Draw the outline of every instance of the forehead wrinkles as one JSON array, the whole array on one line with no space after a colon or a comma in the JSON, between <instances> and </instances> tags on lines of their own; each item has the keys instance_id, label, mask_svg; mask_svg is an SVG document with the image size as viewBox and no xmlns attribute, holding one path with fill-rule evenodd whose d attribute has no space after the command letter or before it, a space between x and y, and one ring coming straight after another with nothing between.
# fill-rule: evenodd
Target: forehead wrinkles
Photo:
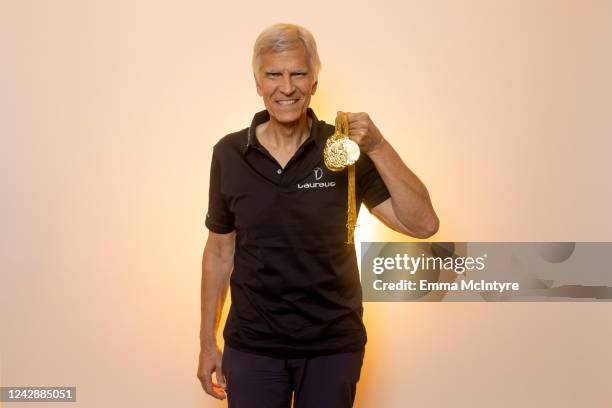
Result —
<instances>
[{"instance_id":1,"label":"forehead wrinkles","mask_svg":"<svg viewBox=\"0 0 612 408\"><path fill-rule=\"evenodd\" d=\"M265 70L276 70L280 71L285 70L301 70L308 71L309 69L307 56L304 49L301 53L299 49L290 50L278 52L271 51L262 55L262 68Z\"/></svg>"}]
</instances>

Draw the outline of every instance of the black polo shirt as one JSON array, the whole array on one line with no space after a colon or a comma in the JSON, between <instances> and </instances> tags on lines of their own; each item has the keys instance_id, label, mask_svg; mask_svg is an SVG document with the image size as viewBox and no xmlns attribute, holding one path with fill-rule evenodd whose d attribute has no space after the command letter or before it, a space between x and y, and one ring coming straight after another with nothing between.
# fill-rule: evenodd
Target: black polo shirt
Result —
<instances>
[{"instance_id":1,"label":"black polo shirt","mask_svg":"<svg viewBox=\"0 0 612 408\"><path fill-rule=\"evenodd\" d=\"M334 132L334 126L318 120L311 108L307 109L312 121L310 134L283 169L257 139L255 132L256 126L269 120L269 113L265 110L255 114L250 127L223 137L213 148L208 209L205 226L214 233L228 233L236 229L234 268L230 280L231 306L223 334L226 343L237 349L278 357L300 357L361 350L368 338L363 322L362 294L354 245L347 245L347 170L333 172L324 167L323 152L326 139ZM389 193L373 163L366 154L362 154L356 165L356 191L357 209L364 203L369 210L390 197Z\"/></svg>"}]
</instances>

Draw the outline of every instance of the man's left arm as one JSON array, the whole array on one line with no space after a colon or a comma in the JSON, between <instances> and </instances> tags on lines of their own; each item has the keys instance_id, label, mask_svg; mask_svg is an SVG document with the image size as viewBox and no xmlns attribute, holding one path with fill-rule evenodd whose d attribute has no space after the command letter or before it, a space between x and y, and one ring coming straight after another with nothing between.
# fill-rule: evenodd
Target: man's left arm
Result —
<instances>
[{"instance_id":1,"label":"man's left arm","mask_svg":"<svg viewBox=\"0 0 612 408\"><path fill-rule=\"evenodd\" d=\"M429 194L425 186L419 179L405 164L390 143L384 138L367 113L349 113L349 137L359 145L362 152L370 157L388 190L391 197L370 210L383 223L394 230L421 239L428 238L437 232L439 225L439 220L433 208Z\"/></svg>"}]
</instances>

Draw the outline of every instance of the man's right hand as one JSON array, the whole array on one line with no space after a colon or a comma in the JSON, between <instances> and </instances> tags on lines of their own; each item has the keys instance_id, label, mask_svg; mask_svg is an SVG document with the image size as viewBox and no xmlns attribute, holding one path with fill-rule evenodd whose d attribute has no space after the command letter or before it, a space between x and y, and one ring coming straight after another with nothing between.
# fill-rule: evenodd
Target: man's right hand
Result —
<instances>
[{"instance_id":1,"label":"man's right hand","mask_svg":"<svg viewBox=\"0 0 612 408\"><path fill-rule=\"evenodd\" d=\"M225 390L226 386L226 380L223 374L221 365L222 359L222 353L216 344L215 346L201 348L197 376L201 382L202 386L206 393L218 399L224 400L227 396ZM214 370L217 382L218 383L212 382L212 373Z\"/></svg>"}]
</instances>

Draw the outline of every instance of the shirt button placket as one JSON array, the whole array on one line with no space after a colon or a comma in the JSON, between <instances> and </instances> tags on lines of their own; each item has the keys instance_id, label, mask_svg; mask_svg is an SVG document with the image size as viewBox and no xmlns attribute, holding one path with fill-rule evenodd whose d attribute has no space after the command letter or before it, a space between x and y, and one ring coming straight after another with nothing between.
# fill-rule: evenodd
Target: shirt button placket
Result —
<instances>
[{"instance_id":1,"label":"shirt button placket","mask_svg":"<svg viewBox=\"0 0 612 408\"><path fill-rule=\"evenodd\" d=\"M282 182L283 171L282 168L277 168L276 172L277 176L276 181L277 179L277 183L279 186Z\"/></svg>"}]
</instances>

